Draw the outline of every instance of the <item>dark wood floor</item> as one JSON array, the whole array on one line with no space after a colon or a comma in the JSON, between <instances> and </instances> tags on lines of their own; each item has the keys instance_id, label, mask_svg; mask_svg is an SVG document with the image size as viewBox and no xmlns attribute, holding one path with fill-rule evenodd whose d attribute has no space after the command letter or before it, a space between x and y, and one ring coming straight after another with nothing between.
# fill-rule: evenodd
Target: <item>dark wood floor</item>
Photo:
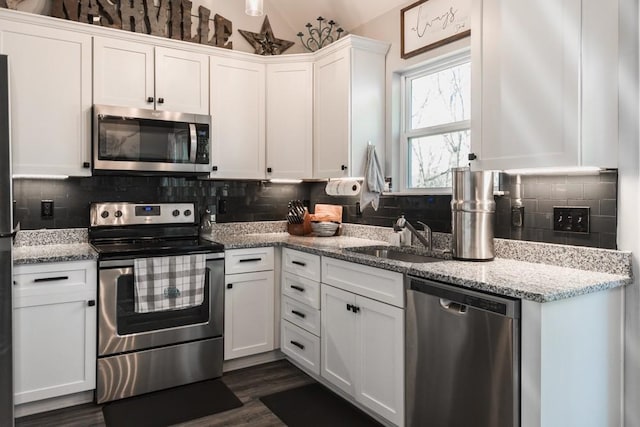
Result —
<instances>
[{"instance_id":1,"label":"dark wood floor","mask_svg":"<svg viewBox=\"0 0 640 427\"><path fill-rule=\"evenodd\" d=\"M187 422L179 425L184 427L225 426L285 426L259 399L262 396L308 384L315 381L286 360L274 362L231 372L224 374L223 379L225 383L243 403L242 407L210 416ZM105 426L100 405L90 404L77 406L16 419L16 427L68 426L73 427Z\"/></svg>"}]
</instances>

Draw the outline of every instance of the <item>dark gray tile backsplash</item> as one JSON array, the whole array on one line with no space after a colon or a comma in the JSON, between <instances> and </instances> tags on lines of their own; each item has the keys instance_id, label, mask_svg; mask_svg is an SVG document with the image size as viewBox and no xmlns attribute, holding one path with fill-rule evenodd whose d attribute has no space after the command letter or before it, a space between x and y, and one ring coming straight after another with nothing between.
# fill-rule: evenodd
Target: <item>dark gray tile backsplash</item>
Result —
<instances>
[{"instance_id":1,"label":"dark gray tile backsplash","mask_svg":"<svg viewBox=\"0 0 640 427\"><path fill-rule=\"evenodd\" d=\"M73 178L61 181L47 180L14 180L14 196L16 200L16 216L23 229L89 227L89 203L101 201L168 202L195 201L201 214L207 206L225 205L226 213L217 213L218 222L281 220L286 216L288 201L294 199L309 201L312 208L317 203L339 204L343 206L343 221L347 222L390 227L401 213L411 222L422 221L438 232L451 232L450 195L419 196L404 196L385 195L381 196L379 209L375 211L369 206L360 213L357 207L359 196L330 197L324 191L326 183L279 184L257 181L214 181L179 178L95 176L87 178ZM496 196L495 237L616 249L617 197L617 171L607 171L598 175L576 176L521 176L521 202L524 207L524 227L511 227L511 207L515 205L515 177L506 176L502 179L505 196ZM591 234L576 234L553 231L553 206L587 206L591 208ZM54 219L40 218L40 200L54 200Z\"/></svg>"}]
</instances>

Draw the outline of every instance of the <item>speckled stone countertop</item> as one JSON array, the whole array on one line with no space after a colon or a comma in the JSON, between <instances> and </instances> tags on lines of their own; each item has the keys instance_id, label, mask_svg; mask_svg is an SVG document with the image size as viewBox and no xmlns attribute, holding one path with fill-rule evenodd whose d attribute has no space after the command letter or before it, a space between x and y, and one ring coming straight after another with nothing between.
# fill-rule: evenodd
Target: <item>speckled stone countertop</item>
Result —
<instances>
[{"instance_id":1,"label":"speckled stone countertop","mask_svg":"<svg viewBox=\"0 0 640 427\"><path fill-rule=\"evenodd\" d=\"M287 225L264 223L260 226L236 223L213 231L212 239L224 244L226 249L232 249L265 246L283 246L299 250L449 283L473 289L540 302L549 302L622 286L632 283L630 253L626 252L545 244L532 244L528 242L496 241L496 254L499 246L501 251L512 254L516 259L499 258L486 262L474 262L443 259L443 262L411 263L380 258L350 251L345 248L360 246L387 245L388 231L385 227L354 226L344 223L343 235L336 237L312 237L292 236L285 232ZM544 263L526 261L522 259L537 260L555 260L572 266L552 265ZM446 244L447 237L434 235L434 243L437 248L438 240Z\"/></svg>"},{"instance_id":2,"label":"speckled stone countertop","mask_svg":"<svg viewBox=\"0 0 640 427\"><path fill-rule=\"evenodd\" d=\"M13 254L13 259L14 265L87 260L92 260L97 259L97 254L88 242L87 229L62 229L60 230L36 230L22 231L18 232L14 243Z\"/></svg>"},{"instance_id":3,"label":"speckled stone countertop","mask_svg":"<svg viewBox=\"0 0 640 427\"><path fill-rule=\"evenodd\" d=\"M441 281L465 287L538 302L548 302L631 284L631 256L629 252L540 243L495 239L496 260L487 262L471 262L445 259L441 262L411 263L375 257L354 252L346 248L361 246L388 245L389 237L393 232L390 228L347 224L342 225L341 236L327 237L291 236L286 231L286 222L281 221L215 224L210 239L224 244L226 249L272 246L281 246L371 266ZM87 242L87 230L79 229L19 231L13 253L15 264L27 264L95 259L98 255ZM443 257L442 251L450 246L450 235L435 232L433 238L436 256Z\"/></svg>"}]
</instances>

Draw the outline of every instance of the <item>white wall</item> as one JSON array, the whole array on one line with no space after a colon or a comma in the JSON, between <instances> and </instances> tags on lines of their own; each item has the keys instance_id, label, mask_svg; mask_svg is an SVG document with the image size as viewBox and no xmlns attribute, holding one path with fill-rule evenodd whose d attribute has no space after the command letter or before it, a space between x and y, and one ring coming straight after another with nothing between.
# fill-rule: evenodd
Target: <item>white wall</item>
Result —
<instances>
[{"instance_id":1,"label":"white wall","mask_svg":"<svg viewBox=\"0 0 640 427\"><path fill-rule=\"evenodd\" d=\"M618 205L618 244L620 249L633 251L633 269L635 277L634 283L625 289L625 376L624 391L625 395L624 418L626 427L640 427L640 352L640 283L639 279L640 229L638 210L640 196L639 169L640 159L639 140L640 134L638 125L640 118L639 102L640 98L639 83L639 36L638 32L639 12L637 0L620 0L619 9L620 17L619 42L620 40L619 60L619 182Z\"/></svg>"},{"instance_id":2,"label":"white wall","mask_svg":"<svg viewBox=\"0 0 640 427\"><path fill-rule=\"evenodd\" d=\"M211 12L211 19L216 13L221 15L232 22L233 30L230 41L233 41L233 50L245 51L253 53L254 49L237 30L239 29L259 33L261 29L264 17L254 17L246 15L244 11L244 0L193 0L193 12L197 15L197 10L200 5L208 8ZM295 42L296 44L287 50L285 54L301 53L305 52L296 34L299 30L291 28L278 12L268 6L268 2L264 2L264 13L268 17L275 37L286 40Z\"/></svg>"},{"instance_id":3,"label":"white wall","mask_svg":"<svg viewBox=\"0 0 640 427\"><path fill-rule=\"evenodd\" d=\"M470 44L469 37L407 59L401 59L401 33L400 10L416 1L408 1L404 4L352 30L350 33L392 43L386 59L386 131L385 176L392 176L394 189L398 189L399 179L399 161L400 157L399 146L400 118L400 73L411 69L442 55L468 48Z\"/></svg>"}]
</instances>

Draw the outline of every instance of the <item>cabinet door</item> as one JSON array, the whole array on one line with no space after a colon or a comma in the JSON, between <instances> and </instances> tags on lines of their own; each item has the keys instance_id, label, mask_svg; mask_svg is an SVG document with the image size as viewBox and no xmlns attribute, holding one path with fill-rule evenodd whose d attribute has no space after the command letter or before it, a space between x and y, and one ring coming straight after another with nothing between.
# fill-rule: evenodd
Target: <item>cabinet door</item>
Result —
<instances>
[{"instance_id":1,"label":"cabinet door","mask_svg":"<svg viewBox=\"0 0 640 427\"><path fill-rule=\"evenodd\" d=\"M263 272L226 275L225 304L224 360L227 360L274 350L274 274L272 270Z\"/></svg>"},{"instance_id":2,"label":"cabinet door","mask_svg":"<svg viewBox=\"0 0 640 427\"><path fill-rule=\"evenodd\" d=\"M93 42L94 49L93 54L94 74L93 79L94 103L148 109L154 109L154 46L121 40L98 37L94 37Z\"/></svg>"},{"instance_id":3,"label":"cabinet door","mask_svg":"<svg viewBox=\"0 0 640 427\"><path fill-rule=\"evenodd\" d=\"M17 266L14 271L14 349L15 403L20 404L69 394L94 389L96 381L96 278L95 263L61 263Z\"/></svg>"},{"instance_id":4,"label":"cabinet door","mask_svg":"<svg viewBox=\"0 0 640 427\"><path fill-rule=\"evenodd\" d=\"M321 376L350 395L355 395L356 385L356 370L358 343L357 343L356 314L349 308L355 304L355 295L351 293L323 284L321 284Z\"/></svg>"},{"instance_id":5,"label":"cabinet door","mask_svg":"<svg viewBox=\"0 0 640 427\"><path fill-rule=\"evenodd\" d=\"M0 52L9 56L9 69L13 166L13 174L57 175L90 176L91 108L92 104L91 87L91 37L84 34L21 23L0 21Z\"/></svg>"},{"instance_id":6,"label":"cabinet door","mask_svg":"<svg viewBox=\"0 0 640 427\"><path fill-rule=\"evenodd\" d=\"M208 55L167 48L155 47L156 109L166 111L209 115L209 70Z\"/></svg>"},{"instance_id":7,"label":"cabinet door","mask_svg":"<svg viewBox=\"0 0 640 427\"><path fill-rule=\"evenodd\" d=\"M357 381L355 385L355 392L356 400L397 425L402 425L404 421L404 310L363 297L357 297L356 301L358 324L358 348Z\"/></svg>"},{"instance_id":8,"label":"cabinet door","mask_svg":"<svg viewBox=\"0 0 640 427\"><path fill-rule=\"evenodd\" d=\"M335 178L349 175L350 154L349 150L350 138L350 49L344 49L319 59L314 65L314 121L314 178Z\"/></svg>"},{"instance_id":9,"label":"cabinet door","mask_svg":"<svg viewBox=\"0 0 640 427\"><path fill-rule=\"evenodd\" d=\"M481 41L472 47L474 74L474 123L480 123L481 127L473 126L472 150L479 156L479 169L500 169L533 167L572 166L580 165L580 126L581 0L542 0L533 2L525 0L483 0L481 11ZM553 22L553 25L540 25L540 22Z\"/></svg>"},{"instance_id":10,"label":"cabinet door","mask_svg":"<svg viewBox=\"0 0 640 427\"><path fill-rule=\"evenodd\" d=\"M312 177L312 165L313 111L312 99L313 83L312 79L313 71L312 64L308 62L299 63L269 64L266 69L266 114L267 178L303 179Z\"/></svg>"},{"instance_id":11,"label":"cabinet door","mask_svg":"<svg viewBox=\"0 0 640 427\"><path fill-rule=\"evenodd\" d=\"M211 90L212 134L211 138L212 152L212 163L214 170L211 174L211 178L244 179L265 179L265 71L264 64L219 57L211 57Z\"/></svg>"}]
</instances>

